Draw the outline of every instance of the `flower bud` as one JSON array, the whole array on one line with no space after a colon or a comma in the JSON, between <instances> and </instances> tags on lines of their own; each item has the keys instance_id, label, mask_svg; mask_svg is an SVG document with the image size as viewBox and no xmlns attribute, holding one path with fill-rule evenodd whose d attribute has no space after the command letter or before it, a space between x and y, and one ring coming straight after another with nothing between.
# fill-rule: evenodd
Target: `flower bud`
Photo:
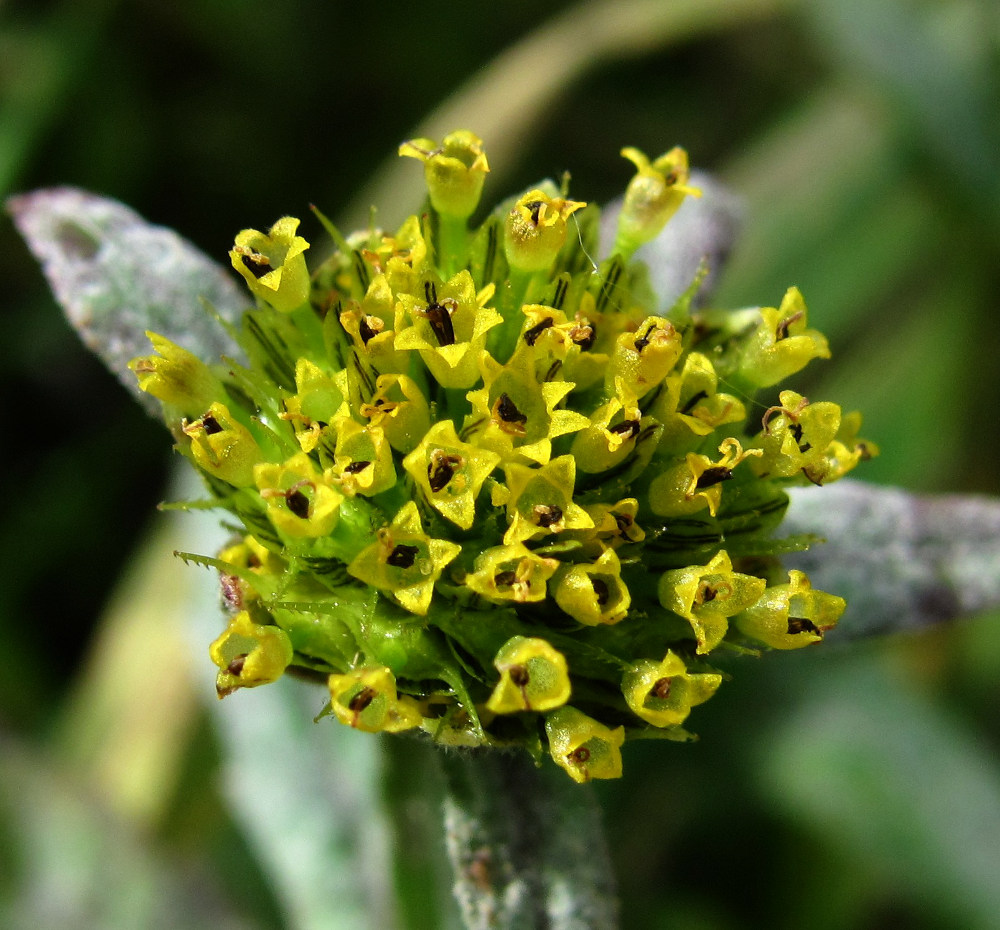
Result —
<instances>
[{"instance_id":1,"label":"flower bud","mask_svg":"<svg viewBox=\"0 0 1000 930\"><path fill-rule=\"evenodd\" d=\"M615 248L629 255L639 246L657 237L687 195L701 197L701 191L688 185L689 176L688 157L684 149L676 147L651 163L646 155L636 148L628 147L621 150L622 156L631 161L637 169L626 190L624 201L618 220L618 229Z\"/></svg>"},{"instance_id":2,"label":"flower bud","mask_svg":"<svg viewBox=\"0 0 1000 930\"><path fill-rule=\"evenodd\" d=\"M223 391L221 384L204 363L193 354L162 336L152 332L145 332L158 355L138 357L129 362L128 367L136 376L139 388L165 403L177 407L184 415L196 415L207 408L222 395Z\"/></svg>"},{"instance_id":3,"label":"flower bud","mask_svg":"<svg viewBox=\"0 0 1000 930\"><path fill-rule=\"evenodd\" d=\"M417 158L424 163L425 179L432 206L438 213L463 219L469 217L478 205L486 174L489 168L481 140L471 132L462 130L450 133L439 146L432 139L420 138L404 142L399 149L400 156Z\"/></svg>"}]
</instances>

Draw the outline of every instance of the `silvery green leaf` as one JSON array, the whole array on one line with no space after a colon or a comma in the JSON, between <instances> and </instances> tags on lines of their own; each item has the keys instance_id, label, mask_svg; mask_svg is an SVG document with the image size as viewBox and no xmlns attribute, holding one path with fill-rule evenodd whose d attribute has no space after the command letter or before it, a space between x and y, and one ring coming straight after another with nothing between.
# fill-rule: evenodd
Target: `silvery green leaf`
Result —
<instances>
[{"instance_id":1,"label":"silvery green leaf","mask_svg":"<svg viewBox=\"0 0 1000 930\"><path fill-rule=\"evenodd\" d=\"M651 283L658 299L658 312L665 315L691 284L703 260L707 262L708 274L699 289L695 304L703 302L711 292L734 244L742 226L743 209L741 199L706 172L692 171L690 184L702 190L702 197L686 197L680 207L657 238L639 248L634 255L648 265ZM622 200L618 199L604 208L601 219L600 254L606 256L613 243Z\"/></svg>"},{"instance_id":2,"label":"silvery green leaf","mask_svg":"<svg viewBox=\"0 0 1000 930\"><path fill-rule=\"evenodd\" d=\"M827 541L785 559L787 566L806 570L814 587L844 596L849 604L833 636L842 639L913 630L1000 606L1000 501L985 497L952 495L922 496L892 488L845 480L823 488L797 488L790 491L791 503L781 530L790 534L814 533Z\"/></svg>"},{"instance_id":3,"label":"silvery green leaf","mask_svg":"<svg viewBox=\"0 0 1000 930\"><path fill-rule=\"evenodd\" d=\"M236 320L249 303L228 271L170 229L151 224L122 203L70 187L41 189L8 199L6 206L22 236L39 262L58 302L81 339L133 394L147 402L126 367L129 360L150 350L144 331L153 330L190 350L207 362L216 362L220 355L237 355L238 349L204 307L206 301L226 320Z\"/></svg>"}]
</instances>

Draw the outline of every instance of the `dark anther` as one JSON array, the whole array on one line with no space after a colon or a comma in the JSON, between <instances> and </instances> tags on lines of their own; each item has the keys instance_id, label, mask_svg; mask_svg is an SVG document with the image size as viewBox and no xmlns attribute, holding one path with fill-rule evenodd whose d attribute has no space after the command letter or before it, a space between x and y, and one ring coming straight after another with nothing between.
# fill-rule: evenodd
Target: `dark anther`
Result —
<instances>
[{"instance_id":1,"label":"dark anther","mask_svg":"<svg viewBox=\"0 0 1000 930\"><path fill-rule=\"evenodd\" d=\"M240 676L244 667L248 654L244 653L235 656L228 664L226 670L230 674L236 676Z\"/></svg>"},{"instance_id":2,"label":"dark anther","mask_svg":"<svg viewBox=\"0 0 1000 930\"><path fill-rule=\"evenodd\" d=\"M804 311L800 310L778 324L776 331L776 341L780 341L788 337L790 326L805 316Z\"/></svg>"},{"instance_id":3,"label":"dark anther","mask_svg":"<svg viewBox=\"0 0 1000 930\"><path fill-rule=\"evenodd\" d=\"M520 688L524 688L529 684L530 676L527 668L523 663L509 667L508 672L510 678L513 684Z\"/></svg>"},{"instance_id":4,"label":"dark anther","mask_svg":"<svg viewBox=\"0 0 1000 930\"><path fill-rule=\"evenodd\" d=\"M609 432L619 435L624 435L626 439L632 439L639 433L640 427L639 421L635 420L626 420L621 423L611 428Z\"/></svg>"},{"instance_id":5,"label":"dark anther","mask_svg":"<svg viewBox=\"0 0 1000 930\"><path fill-rule=\"evenodd\" d=\"M570 763L580 765L585 764L590 758L590 750L585 746L581 746L567 754L566 758Z\"/></svg>"},{"instance_id":6,"label":"dark anther","mask_svg":"<svg viewBox=\"0 0 1000 930\"><path fill-rule=\"evenodd\" d=\"M607 604L610 597L610 591L606 582L601 579L596 578L592 578L591 583L597 599L598 606L603 608Z\"/></svg>"},{"instance_id":7,"label":"dark anther","mask_svg":"<svg viewBox=\"0 0 1000 930\"><path fill-rule=\"evenodd\" d=\"M714 600L717 596L718 592L710 586L706 585L702 590L701 595L702 603L708 603Z\"/></svg>"},{"instance_id":8,"label":"dark anther","mask_svg":"<svg viewBox=\"0 0 1000 930\"><path fill-rule=\"evenodd\" d=\"M803 429L800 423L792 422L789 427L789 431L793 436L801 453L807 453L812 447L810 443L807 442L803 443L802 440Z\"/></svg>"},{"instance_id":9,"label":"dark anther","mask_svg":"<svg viewBox=\"0 0 1000 930\"><path fill-rule=\"evenodd\" d=\"M679 413L683 415L688 415L694 408L698 402L708 396L706 391L702 390L692 396L684 406L684 407L680 409Z\"/></svg>"},{"instance_id":10,"label":"dark anther","mask_svg":"<svg viewBox=\"0 0 1000 930\"><path fill-rule=\"evenodd\" d=\"M271 271L270 263L266 256L264 256L259 253L254 253L250 255L245 254L241 255L241 260L244 266L258 279L259 279Z\"/></svg>"},{"instance_id":11,"label":"dark anther","mask_svg":"<svg viewBox=\"0 0 1000 930\"><path fill-rule=\"evenodd\" d=\"M679 180L679 176L677 170L675 169L664 175L664 184L668 187L676 185Z\"/></svg>"},{"instance_id":12,"label":"dark anther","mask_svg":"<svg viewBox=\"0 0 1000 930\"><path fill-rule=\"evenodd\" d=\"M563 512L561 508L555 505L536 505L533 509L536 525L542 528L549 528L560 521L563 516Z\"/></svg>"},{"instance_id":13,"label":"dark anther","mask_svg":"<svg viewBox=\"0 0 1000 930\"><path fill-rule=\"evenodd\" d=\"M633 525L634 521L630 515L612 512L618 531L622 536L626 536Z\"/></svg>"},{"instance_id":14,"label":"dark anther","mask_svg":"<svg viewBox=\"0 0 1000 930\"><path fill-rule=\"evenodd\" d=\"M580 347L581 351L588 351L593 345L596 338L596 328L593 323L585 319L578 322L570 331L570 338L574 343Z\"/></svg>"},{"instance_id":15,"label":"dark anther","mask_svg":"<svg viewBox=\"0 0 1000 930\"><path fill-rule=\"evenodd\" d=\"M289 509L296 516L302 519L308 519L309 515L310 502L307 496L298 490L296 490L286 495L286 502Z\"/></svg>"},{"instance_id":16,"label":"dark anther","mask_svg":"<svg viewBox=\"0 0 1000 930\"><path fill-rule=\"evenodd\" d=\"M411 546L403 544L398 544L393 549L387 558L387 564L400 568L409 568L413 565L419 550L417 546Z\"/></svg>"},{"instance_id":17,"label":"dark anther","mask_svg":"<svg viewBox=\"0 0 1000 930\"><path fill-rule=\"evenodd\" d=\"M524 207L530 211L532 222L536 227L538 223L540 211L545 204L541 201L536 200L525 203Z\"/></svg>"},{"instance_id":18,"label":"dark anther","mask_svg":"<svg viewBox=\"0 0 1000 930\"><path fill-rule=\"evenodd\" d=\"M348 709L355 714L360 714L370 705L376 696L376 692L369 687L364 687L354 695L350 700L348 704Z\"/></svg>"},{"instance_id":19,"label":"dark anther","mask_svg":"<svg viewBox=\"0 0 1000 930\"><path fill-rule=\"evenodd\" d=\"M362 471L371 465L371 461L354 461L344 468L344 472L348 474L356 474Z\"/></svg>"},{"instance_id":20,"label":"dark anther","mask_svg":"<svg viewBox=\"0 0 1000 930\"><path fill-rule=\"evenodd\" d=\"M494 575L494 584L497 588L506 587L510 587L516 582L516 573L512 570L506 570L498 573Z\"/></svg>"},{"instance_id":21,"label":"dark anther","mask_svg":"<svg viewBox=\"0 0 1000 930\"><path fill-rule=\"evenodd\" d=\"M820 635L820 630L809 620L805 618L788 617L787 630L788 634L796 634L804 632Z\"/></svg>"},{"instance_id":22,"label":"dark anther","mask_svg":"<svg viewBox=\"0 0 1000 930\"><path fill-rule=\"evenodd\" d=\"M431 302L421 314L426 318L437 339L439 346L448 346L455 344L455 334L449 310L446 306L436 302Z\"/></svg>"},{"instance_id":23,"label":"dark anther","mask_svg":"<svg viewBox=\"0 0 1000 930\"><path fill-rule=\"evenodd\" d=\"M452 478L456 470L464 464L464 460L460 455L446 453L438 448L431 453L431 460L428 466L428 473L429 485L432 492L436 493L445 488Z\"/></svg>"},{"instance_id":24,"label":"dark anther","mask_svg":"<svg viewBox=\"0 0 1000 930\"><path fill-rule=\"evenodd\" d=\"M222 432L223 429L215 418L215 417L209 414L205 414L201 419L202 424L206 434L214 434Z\"/></svg>"},{"instance_id":25,"label":"dark anther","mask_svg":"<svg viewBox=\"0 0 1000 930\"><path fill-rule=\"evenodd\" d=\"M508 423L525 424L527 419L526 415L522 414L515 404L506 393L502 393L495 405L495 409L496 413L503 422Z\"/></svg>"},{"instance_id":26,"label":"dark anther","mask_svg":"<svg viewBox=\"0 0 1000 930\"><path fill-rule=\"evenodd\" d=\"M549 317L544 319L539 323L525 332L523 337L526 343L530 346L534 346L539 336L545 329L550 328L553 324L553 319Z\"/></svg>"},{"instance_id":27,"label":"dark anther","mask_svg":"<svg viewBox=\"0 0 1000 930\"><path fill-rule=\"evenodd\" d=\"M374 337L383 331L385 326L384 321L377 317L366 315L361 318L359 325L359 333L365 346Z\"/></svg>"},{"instance_id":28,"label":"dark anther","mask_svg":"<svg viewBox=\"0 0 1000 930\"><path fill-rule=\"evenodd\" d=\"M696 484L696 488L703 489L711 487L724 481L732 478L732 469L721 465L707 468L698 479Z\"/></svg>"},{"instance_id":29,"label":"dark anther","mask_svg":"<svg viewBox=\"0 0 1000 930\"><path fill-rule=\"evenodd\" d=\"M652 334L657 327L655 324L651 324L645 334L637 339L634 343L635 350L641 353L648 344Z\"/></svg>"},{"instance_id":30,"label":"dark anther","mask_svg":"<svg viewBox=\"0 0 1000 930\"><path fill-rule=\"evenodd\" d=\"M672 678L668 677L664 677L657 680L652 687L649 692L650 697L662 700L667 699L670 695L672 683Z\"/></svg>"}]
</instances>

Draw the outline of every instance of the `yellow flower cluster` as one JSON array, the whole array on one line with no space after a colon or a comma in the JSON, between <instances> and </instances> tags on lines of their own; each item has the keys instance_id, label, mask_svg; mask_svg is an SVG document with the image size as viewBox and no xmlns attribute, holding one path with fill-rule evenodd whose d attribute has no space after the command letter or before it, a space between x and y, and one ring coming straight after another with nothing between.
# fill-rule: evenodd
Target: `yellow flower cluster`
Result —
<instances>
[{"instance_id":1,"label":"yellow flower cluster","mask_svg":"<svg viewBox=\"0 0 1000 930\"><path fill-rule=\"evenodd\" d=\"M876 450L856 437L860 418L790 391L754 397L830 351L795 288L776 307L741 313L741 326L712 325L684 299L665 317L644 303L643 270L632 252L655 237L693 189L681 148L652 161L633 148L621 153L637 167L625 194L615 245L596 268L598 210L550 184L532 189L471 227L489 167L480 139L465 130L443 140L412 139L399 152L423 163L430 201L424 218L411 217L394 233L374 230L345 239L321 216L339 249L310 273L295 217L239 234L229 257L257 300L237 332L247 362L211 366L154 333L154 354L131 363L142 388L161 400L179 450L203 476L213 504L237 517L244 530L216 560L233 618L211 648L220 696L275 680L290 666L326 676L330 697L326 712L346 725L370 731L422 730L443 745L542 748L576 781L619 776L623 741L652 731L679 740L690 709L711 697L723 679L708 658L758 648L791 649L818 641L838 620L844 601L811 588L802 572L782 573L776 556L797 542L774 539L790 483L834 481Z\"/></svg>"}]
</instances>

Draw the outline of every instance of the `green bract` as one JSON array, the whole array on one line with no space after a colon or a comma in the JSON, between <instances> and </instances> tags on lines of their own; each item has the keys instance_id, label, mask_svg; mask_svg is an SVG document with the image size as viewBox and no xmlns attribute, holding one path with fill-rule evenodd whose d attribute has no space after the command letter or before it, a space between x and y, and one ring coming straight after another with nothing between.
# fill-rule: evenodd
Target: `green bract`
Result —
<instances>
[{"instance_id":1,"label":"green bract","mask_svg":"<svg viewBox=\"0 0 1000 930\"><path fill-rule=\"evenodd\" d=\"M824 336L808 327L804 299L792 288L775 308L739 311L691 310L691 290L667 315L658 315L636 247L654 237L689 194L687 154L676 148L653 162L632 148L624 153L636 166L610 256L598 255L598 211L545 184L511 200L470 229L488 168L479 139L462 131L437 144L419 138L399 150L423 162L430 194L423 220L411 216L394 234L373 230L345 239L324 221L340 248L308 274L298 220L286 216L265 233L240 232L230 256L258 301L236 334L250 364L210 367L160 336L150 335L156 354L132 362L142 388L159 399L180 450L203 476L213 505L228 511L243 528L217 558L199 557L219 569L233 619L211 648L220 695L274 681L289 665L325 677L331 698L324 714L364 731L418 731L449 746L523 746L537 756L547 750L575 781L619 776L623 740L654 734L680 740L690 709L711 697L724 677L711 663L749 650L795 648L820 640L844 609L841 598L812 589L804 573L783 573L777 557L810 541L774 539L792 482L831 482L875 450L857 437L859 416L772 386L829 351Z\"/></svg>"}]
</instances>

